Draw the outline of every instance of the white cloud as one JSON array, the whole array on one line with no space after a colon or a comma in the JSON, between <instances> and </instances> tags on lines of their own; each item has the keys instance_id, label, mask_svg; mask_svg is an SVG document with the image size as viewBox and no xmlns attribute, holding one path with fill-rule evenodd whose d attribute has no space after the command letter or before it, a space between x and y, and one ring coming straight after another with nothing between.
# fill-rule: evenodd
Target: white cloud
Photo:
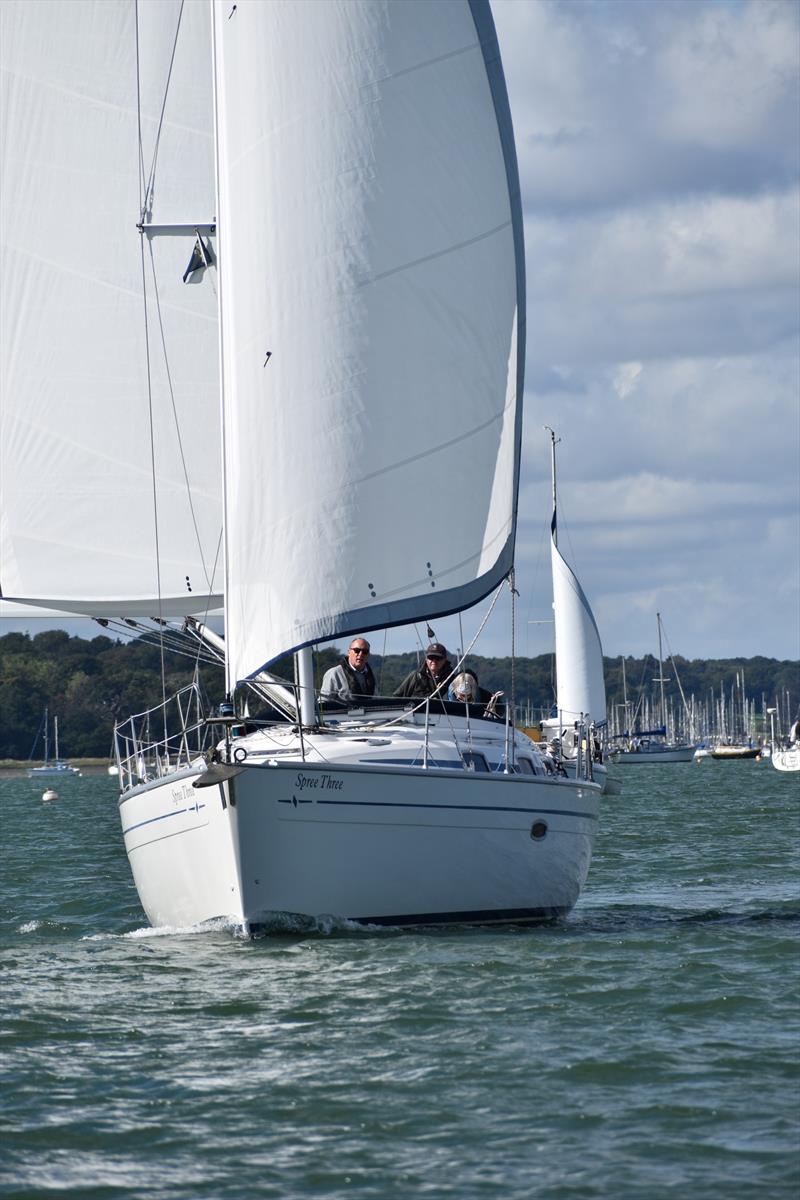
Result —
<instances>
[{"instance_id":1,"label":"white cloud","mask_svg":"<svg viewBox=\"0 0 800 1200\"><path fill-rule=\"evenodd\" d=\"M800 10L796 4L759 0L728 6L701 0L672 0L668 3L575 3L570 0L495 0L493 7L512 105L526 208L542 213L636 205L688 194L754 194L766 179L782 187L796 175L799 153L800 106L797 64Z\"/></svg>"},{"instance_id":2,"label":"white cloud","mask_svg":"<svg viewBox=\"0 0 800 1200\"><path fill-rule=\"evenodd\" d=\"M642 364L637 362L620 364L613 374L612 381L614 390L620 398L624 399L636 390L637 384L642 372Z\"/></svg>"},{"instance_id":3,"label":"white cloud","mask_svg":"<svg viewBox=\"0 0 800 1200\"><path fill-rule=\"evenodd\" d=\"M757 0L734 9L719 5L702 7L692 22L670 28L657 64L668 103L664 106L664 132L673 138L692 140L710 147L747 147L769 126L781 121L797 73L798 6L781 0Z\"/></svg>"}]
</instances>

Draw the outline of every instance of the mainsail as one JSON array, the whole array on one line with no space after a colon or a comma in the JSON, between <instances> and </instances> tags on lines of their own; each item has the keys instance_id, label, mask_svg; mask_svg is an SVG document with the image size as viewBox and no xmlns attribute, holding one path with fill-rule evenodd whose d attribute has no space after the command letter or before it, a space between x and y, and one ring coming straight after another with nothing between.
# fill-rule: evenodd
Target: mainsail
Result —
<instances>
[{"instance_id":1,"label":"mainsail","mask_svg":"<svg viewBox=\"0 0 800 1200\"><path fill-rule=\"evenodd\" d=\"M246 679L285 652L357 630L400 624L465 608L487 594L511 568L515 533L525 333L522 222L511 120L488 0L419 3L366 0L273 0L214 4L227 539L226 639L231 679Z\"/></svg>"},{"instance_id":2,"label":"mainsail","mask_svg":"<svg viewBox=\"0 0 800 1200\"><path fill-rule=\"evenodd\" d=\"M6 0L0 5L2 265L0 303L0 595L60 611L102 616L173 615L219 603L222 582L216 290L212 277L197 287L183 281L201 225L206 248L215 216L209 11L206 5L169 0L136 5L133 0ZM142 220L152 231L142 238L136 227Z\"/></svg>"}]
</instances>

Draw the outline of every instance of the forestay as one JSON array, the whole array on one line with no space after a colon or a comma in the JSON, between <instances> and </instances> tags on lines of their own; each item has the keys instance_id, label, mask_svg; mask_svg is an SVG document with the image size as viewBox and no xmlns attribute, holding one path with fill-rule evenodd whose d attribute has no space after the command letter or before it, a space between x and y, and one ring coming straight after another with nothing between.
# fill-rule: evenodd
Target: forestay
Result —
<instances>
[{"instance_id":1,"label":"forestay","mask_svg":"<svg viewBox=\"0 0 800 1200\"><path fill-rule=\"evenodd\" d=\"M132 0L5 0L0 7L2 72L0 207L2 213L0 481L0 587L3 596L58 610L103 615L163 615L204 610L207 593L221 591L221 564L212 579L221 526L216 297L212 270L200 287L183 283L195 235L145 237L144 265L148 295L148 323L145 337L142 252L137 224L142 218L137 91L141 97L142 165L153 186L144 217L147 223L210 223L215 219L210 18L207 5L163 0L138 5L138 53L141 76L137 84L137 7Z\"/></svg>"},{"instance_id":2,"label":"forestay","mask_svg":"<svg viewBox=\"0 0 800 1200\"><path fill-rule=\"evenodd\" d=\"M272 0L267 4L225 1L214 5L228 558L226 637L231 677L242 680L287 651L316 641L454 611L477 601L502 579L513 562L524 351L524 281L521 213L509 110L490 11L486 0L421 3L366 0Z\"/></svg>"}]
</instances>

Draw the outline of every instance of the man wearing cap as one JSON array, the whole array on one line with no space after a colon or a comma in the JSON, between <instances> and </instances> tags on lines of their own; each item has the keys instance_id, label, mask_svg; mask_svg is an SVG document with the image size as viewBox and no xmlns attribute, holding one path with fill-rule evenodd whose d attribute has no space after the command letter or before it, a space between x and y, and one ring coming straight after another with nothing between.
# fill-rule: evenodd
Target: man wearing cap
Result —
<instances>
[{"instance_id":1,"label":"man wearing cap","mask_svg":"<svg viewBox=\"0 0 800 1200\"><path fill-rule=\"evenodd\" d=\"M393 695L407 697L428 696L435 692L439 698L446 699L446 682L453 671L445 647L438 643L431 643L426 649L424 662L422 666L410 672L395 691Z\"/></svg>"},{"instance_id":2,"label":"man wearing cap","mask_svg":"<svg viewBox=\"0 0 800 1200\"><path fill-rule=\"evenodd\" d=\"M320 699L325 700L335 699L347 702L357 700L359 696L372 696L375 692L375 678L368 661L371 646L363 637L355 637L352 642L346 655L337 665L325 672L320 691Z\"/></svg>"}]
</instances>

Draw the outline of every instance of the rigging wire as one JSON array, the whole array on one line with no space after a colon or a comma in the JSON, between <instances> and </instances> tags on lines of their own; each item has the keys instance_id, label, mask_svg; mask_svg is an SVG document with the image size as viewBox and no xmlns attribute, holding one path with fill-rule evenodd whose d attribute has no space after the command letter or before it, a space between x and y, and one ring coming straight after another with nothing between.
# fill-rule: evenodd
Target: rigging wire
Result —
<instances>
[{"instance_id":1,"label":"rigging wire","mask_svg":"<svg viewBox=\"0 0 800 1200\"><path fill-rule=\"evenodd\" d=\"M140 253L147 390L153 508L154 536L158 615L159 625L162 620L162 594L159 531L159 515L155 455L155 441L152 378L147 297L147 276L143 229L140 229ZM141 219L143 224L148 194L152 185L152 177L146 188L144 184L144 159L142 126L141 65L139 35L139 4L136 0L135 8L136 64L137 117ZM164 715L164 736L167 737L166 716L166 675L163 632L160 626L159 640L161 667L162 703Z\"/></svg>"},{"instance_id":2,"label":"rigging wire","mask_svg":"<svg viewBox=\"0 0 800 1200\"><path fill-rule=\"evenodd\" d=\"M152 203L152 194L157 160L167 101L175 58L185 0L181 0L181 4L178 15L167 77L164 89L160 114L154 142L153 155L148 179L141 201L141 219L142 223ZM137 104L139 100L139 76L138 37L138 0L137 1ZM143 146L141 134L141 106L139 106L140 120L140 157L143 177Z\"/></svg>"},{"instance_id":3,"label":"rigging wire","mask_svg":"<svg viewBox=\"0 0 800 1200\"><path fill-rule=\"evenodd\" d=\"M186 655L185 642L176 641L177 630L170 637L165 636L162 614L162 590L159 527L160 523L156 466L154 404L147 290L147 272L144 245L144 231L140 229L141 268L150 442L151 472L153 495L154 543L156 564L158 614L157 642L161 658L162 703L166 707L166 674L165 649ZM139 4L136 0L135 9L137 116L140 201L140 218L142 226L151 209L157 162L185 2L181 0L162 99L149 174L145 182L144 143L142 123L141 66L139 31ZM155 266L153 246L149 241L150 268L157 321L163 358L185 486L200 559L207 586L207 594L204 617L207 621L222 539L220 532L210 576L203 549L184 450L168 353ZM219 662L216 658L203 653L203 643L191 640L196 675L201 661L208 663ZM156 631L146 628L140 636L153 645Z\"/></svg>"},{"instance_id":4,"label":"rigging wire","mask_svg":"<svg viewBox=\"0 0 800 1200\"><path fill-rule=\"evenodd\" d=\"M196 515L194 501L182 439L180 421L178 415L160 302L160 296L156 273L152 241L149 241L150 266L152 277L152 282L162 353L174 423L187 497L199 553L207 586L209 592L213 591L213 575L209 577ZM215 556L215 568L217 559Z\"/></svg>"}]
</instances>

